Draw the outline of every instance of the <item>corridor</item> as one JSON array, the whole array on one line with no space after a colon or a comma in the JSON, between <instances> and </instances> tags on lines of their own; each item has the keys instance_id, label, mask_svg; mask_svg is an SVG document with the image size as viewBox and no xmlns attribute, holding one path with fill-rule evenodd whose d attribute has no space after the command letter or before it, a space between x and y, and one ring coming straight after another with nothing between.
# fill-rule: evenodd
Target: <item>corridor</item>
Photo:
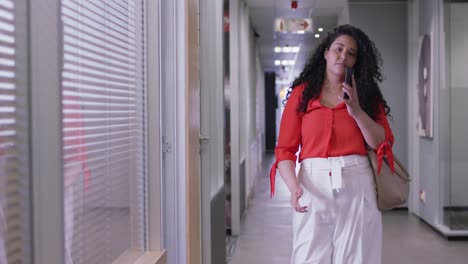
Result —
<instances>
[{"instance_id":1,"label":"corridor","mask_svg":"<svg viewBox=\"0 0 468 264\"><path fill-rule=\"evenodd\" d=\"M268 174L270 166L273 162L273 156L266 156L263 166L261 176L257 178L252 197L241 226L241 234L235 241L230 259L229 264L280 264L289 263L289 258L292 247L291 219L293 211L289 203L289 194L286 186L277 174L277 192L272 200L269 196L269 181ZM415 216L405 211L392 211L384 213L383 221L383 264L440 264L444 263L457 264L466 264L468 257L468 241L448 241Z\"/></svg>"},{"instance_id":2,"label":"corridor","mask_svg":"<svg viewBox=\"0 0 468 264\"><path fill-rule=\"evenodd\" d=\"M364 155L366 144L376 149L385 141L379 125L385 118L377 106L389 105L387 133L390 129L396 141L391 150L412 176L409 197L403 207L383 215L383 264L468 264L468 126L467 117L468 79L465 64L468 58L468 0L68 0L0 0L0 264L289 264L292 250L292 208L289 201L289 191L277 175L275 198L270 197L269 175L274 149L286 147L289 161L300 147L302 157ZM286 105L293 90L299 87L306 89L300 106L298 92L294 97L302 113L294 113ZM350 74L346 67L353 69L355 82L351 90L340 83ZM283 112L294 119L285 118L286 138L280 129ZM366 194L372 198L372 185L368 181ZM308 120L297 118L316 110ZM379 234L365 225L366 234ZM317 142L328 143L321 151ZM351 96L346 103L343 92Z\"/></svg>"}]
</instances>

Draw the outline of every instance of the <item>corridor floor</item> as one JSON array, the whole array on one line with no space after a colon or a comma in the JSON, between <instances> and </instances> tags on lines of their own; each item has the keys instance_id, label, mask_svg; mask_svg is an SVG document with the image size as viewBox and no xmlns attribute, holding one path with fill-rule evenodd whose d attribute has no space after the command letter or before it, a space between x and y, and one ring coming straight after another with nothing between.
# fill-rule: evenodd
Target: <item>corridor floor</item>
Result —
<instances>
[{"instance_id":1,"label":"corridor floor","mask_svg":"<svg viewBox=\"0 0 468 264\"><path fill-rule=\"evenodd\" d=\"M270 199L269 192L269 166L272 162L272 156L266 156L265 165L262 170L262 177L257 178L254 193L244 217L241 228L241 235L234 240L233 253L229 258L229 264L289 264L292 237L291 224L292 209L289 203L289 194L286 186L280 178L277 179L275 198ZM468 241L448 241L422 222L415 216L405 211L392 211L384 213L383 220L383 259L382 264L468 264Z\"/></svg>"}]
</instances>

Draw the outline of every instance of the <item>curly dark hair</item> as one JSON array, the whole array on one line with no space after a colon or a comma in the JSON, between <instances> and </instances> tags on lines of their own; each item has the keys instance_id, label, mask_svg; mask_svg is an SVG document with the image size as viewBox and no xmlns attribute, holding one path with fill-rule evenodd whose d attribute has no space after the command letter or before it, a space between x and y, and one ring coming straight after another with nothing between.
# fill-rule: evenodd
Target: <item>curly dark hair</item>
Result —
<instances>
[{"instance_id":1,"label":"curly dark hair","mask_svg":"<svg viewBox=\"0 0 468 264\"><path fill-rule=\"evenodd\" d=\"M299 85L305 84L305 88L302 94L302 98L297 109L299 113L306 113L308 102L313 98L318 99L324 79L326 70L326 61L324 57L325 51L329 49L332 43L341 35L348 35L355 39L358 47L356 64L354 66L354 77L358 88L359 100L361 107L373 120L378 112L378 107L381 103L384 105L385 113L389 115L390 109L383 97L377 82L382 82L382 75L381 70L382 60L381 56L374 43L363 31L356 27L349 25L342 25L335 28L333 32L329 32L327 36L314 51L312 56L307 63L299 76L293 82L286 98L288 98L292 90Z\"/></svg>"}]
</instances>

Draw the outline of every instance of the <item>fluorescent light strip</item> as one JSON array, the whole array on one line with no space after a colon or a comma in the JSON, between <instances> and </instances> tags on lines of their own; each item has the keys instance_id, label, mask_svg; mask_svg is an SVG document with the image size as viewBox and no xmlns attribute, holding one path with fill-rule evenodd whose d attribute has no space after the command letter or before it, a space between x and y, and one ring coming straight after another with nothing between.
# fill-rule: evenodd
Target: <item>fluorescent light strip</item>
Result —
<instances>
[{"instance_id":1,"label":"fluorescent light strip","mask_svg":"<svg viewBox=\"0 0 468 264\"><path fill-rule=\"evenodd\" d=\"M282 53L280 52L287 53L298 53L300 51L300 47L298 46L289 46L281 47L277 46L274 48L274 52L277 53Z\"/></svg>"}]
</instances>

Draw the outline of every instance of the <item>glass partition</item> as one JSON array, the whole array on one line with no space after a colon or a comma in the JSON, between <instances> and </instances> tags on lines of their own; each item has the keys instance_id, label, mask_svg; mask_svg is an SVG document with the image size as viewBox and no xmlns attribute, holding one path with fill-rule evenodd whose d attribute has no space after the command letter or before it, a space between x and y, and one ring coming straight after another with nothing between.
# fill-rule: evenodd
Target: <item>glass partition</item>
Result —
<instances>
[{"instance_id":1,"label":"glass partition","mask_svg":"<svg viewBox=\"0 0 468 264\"><path fill-rule=\"evenodd\" d=\"M443 215L442 220L444 225L452 231L468 231L468 193L466 189L468 185L468 147L468 109L466 101L468 97L468 76L466 72L468 57L468 16L468 1L458 1L452 0L444 2L445 62L445 75L441 80L440 101L440 123L441 178Z\"/></svg>"}]
</instances>

